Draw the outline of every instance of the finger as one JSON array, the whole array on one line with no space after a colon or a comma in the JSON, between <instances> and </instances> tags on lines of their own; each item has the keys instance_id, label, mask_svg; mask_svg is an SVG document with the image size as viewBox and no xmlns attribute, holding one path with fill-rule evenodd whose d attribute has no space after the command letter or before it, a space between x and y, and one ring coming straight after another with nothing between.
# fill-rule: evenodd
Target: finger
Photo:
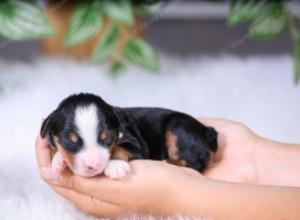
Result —
<instances>
[{"instance_id":1,"label":"finger","mask_svg":"<svg viewBox=\"0 0 300 220\"><path fill-rule=\"evenodd\" d=\"M221 166L217 166L210 168L206 170L203 174L205 176L213 179L222 180L226 180L224 181L228 180L228 172L222 168L219 167Z\"/></svg>"},{"instance_id":2,"label":"finger","mask_svg":"<svg viewBox=\"0 0 300 220\"><path fill-rule=\"evenodd\" d=\"M54 175L53 179L48 180L49 183L56 186L61 187L98 198L109 203L118 204L120 198L115 196L119 194L119 193L126 185L123 180L114 180L103 176L99 176L88 178L83 177L73 174L68 168L61 173L57 173L53 174L50 170L48 170L50 178Z\"/></svg>"},{"instance_id":3,"label":"finger","mask_svg":"<svg viewBox=\"0 0 300 220\"><path fill-rule=\"evenodd\" d=\"M76 192L69 189L64 188L55 186L51 186L55 191L75 205L77 208L84 212L97 217L111 218L114 217L124 214L125 211L121 208L113 204L108 203L95 198L95 197Z\"/></svg>"},{"instance_id":4,"label":"finger","mask_svg":"<svg viewBox=\"0 0 300 220\"><path fill-rule=\"evenodd\" d=\"M220 163L215 166L211 168L210 168L203 173L203 175L212 179L221 180L221 181L232 182L243 183L244 181L244 179L239 175L235 172L229 172L227 171L231 169L225 165L227 164Z\"/></svg>"},{"instance_id":5,"label":"finger","mask_svg":"<svg viewBox=\"0 0 300 220\"><path fill-rule=\"evenodd\" d=\"M46 139L42 139L39 134L38 136L37 134L36 143L35 141L36 156L38 165L40 168L43 167L47 167L51 166L51 150Z\"/></svg>"},{"instance_id":6,"label":"finger","mask_svg":"<svg viewBox=\"0 0 300 220\"><path fill-rule=\"evenodd\" d=\"M186 167L180 167L184 172L191 176L202 176L200 175L202 174L197 171L193 169Z\"/></svg>"},{"instance_id":7,"label":"finger","mask_svg":"<svg viewBox=\"0 0 300 220\"><path fill-rule=\"evenodd\" d=\"M199 121L206 125L206 126L210 126L216 128L218 130L222 129L222 128L231 123L231 124L233 123L237 123L234 121L229 120L225 119L217 118L202 117L198 119L200 120Z\"/></svg>"}]
</instances>

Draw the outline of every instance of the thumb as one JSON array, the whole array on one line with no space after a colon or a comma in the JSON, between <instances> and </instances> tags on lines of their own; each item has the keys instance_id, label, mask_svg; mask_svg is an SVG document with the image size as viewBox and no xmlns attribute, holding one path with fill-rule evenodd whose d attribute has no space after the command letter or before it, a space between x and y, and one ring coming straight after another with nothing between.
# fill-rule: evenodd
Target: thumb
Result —
<instances>
[{"instance_id":1,"label":"thumb","mask_svg":"<svg viewBox=\"0 0 300 220\"><path fill-rule=\"evenodd\" d=\"M75 175L67 168L63 171L62 172L58 172L53 170L52 167L42 167L41 170L41 176L44 180L50 184L66 188L77 191L81 191L82 187L83 189L82 184L81 177Z\"/></svg>"},{"instance_id":2,"label":"thumb","mask_svg":"<svg viewBox=\"0 0 300 220\"><path fill-rule=\"evenodd\" d=\"M41 177L46 181L49 182L55 181L59 178L58 177L57 173L53 171L53 169L49 166L47 167L41 167L40 172Z\"/></svg>"},{"instance_id":3,"label":"thumb","mask_svg":"<svg viewBox=\"0 0 300 220\"><path fill-rule=\"evenodd\" d=\"M70 169L66 168L63 172L59 173L52 170L51 167L42 167L41 170L41 177L49 184L55 187L56 186L64 188L84 194L94 196L92 197L97 197L100 199L108 202L116 200L115 196L124 186L121 181L111 179L100 175L98 176L88 178L79 176L73 173Z\"/></svg>"}]
</instances>

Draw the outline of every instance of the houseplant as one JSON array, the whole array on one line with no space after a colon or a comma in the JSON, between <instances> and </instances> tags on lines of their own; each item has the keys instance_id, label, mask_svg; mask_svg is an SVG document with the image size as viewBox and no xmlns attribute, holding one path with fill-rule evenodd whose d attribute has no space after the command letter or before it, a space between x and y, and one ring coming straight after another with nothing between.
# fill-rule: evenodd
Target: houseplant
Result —
<instances>
[{"instance_id":1,"label":"houseplant","mask_svg":"<svg viewBox=\"0 0 300 220\"><path fill-rule=\"evenodd\" d=\"M154 72L158 72L158 61L155 50L145 41L140 37L144 27L141 18L150 14L154 4L164 1L150 0L145 0L141 1L133 0L93 0L89 1L53 0L49 0L42 5L40 1L32 0L24 0L20 1L8 0L0 2L0 34L5 37L12 40L22 40L43 39L43 50L50 54L71 54L77 58L82 59L91 56L92 62L108 62L112 63L110 71L114 72L119 70L123 66L123 62L130 62ZM41 5L45 6L43 11Z\"/></svg>"},{"instance_id":2,"label":"houseplant","mask_svg":"<svg viewBox=\"0 0 300 220\"><path fill-rule=\"evenodd\" d=\"M230 10L228 18L228 22L229 26L236 25L245 22L250 22L250 27L247 36L252 39L262 40L266 40L271 39L277 37L287 28L294 43L294 71L295 69L294 79L297 84L300 80L300 32L296 24L296 20L298 15L292 13L290 8L298 1L270 0L230 0ZM290 7L288 7L288 3L291 3Z\"/></svg>"},{"instance_id":3,"label":"houseplant","mask_svg":"<svg viewBox=\"0 0 300 220\"><path fill-rule=\"evenodd\" d=\"M56 31L50 23L51 15L66 5L72 3L74 8L70 11L70 15L66 16L70 19L67 24L62 26L66 33L60 35L60 41L64 43L62 48L79 47L83 42L92 41L92 47L84 46L90 50L86 54L91 55L94 62L112 62L111 71L118 71L123 65L124 60L143 67L155 72L158 70L158 62L156 54L153 48L139 36L143 27L143 23L137 24L139 20L139 16L147 14L153 4L167 2L167 0L99 0L84 1L58 0L48 0L48 5L53 7L43 12L40 8L37 0L2 0L0 3L0 35L13 40L23 40L47 38L63 31ZM294 43L295 77L295 83L300 82L300 33L296 25L296 17L287 5L287 2L295 3L297 1L269 0L230 0L230 9L228 19L229 26L237 25L243 22L250 22L250 27L247 36L252 39L267 40L279 36L285 28L288 28ZM49 46L54 48L55 43ZM60 19L56 23L61 24ZM210 0L215 2L218 0Z\"/></svg>"}]
</instances>

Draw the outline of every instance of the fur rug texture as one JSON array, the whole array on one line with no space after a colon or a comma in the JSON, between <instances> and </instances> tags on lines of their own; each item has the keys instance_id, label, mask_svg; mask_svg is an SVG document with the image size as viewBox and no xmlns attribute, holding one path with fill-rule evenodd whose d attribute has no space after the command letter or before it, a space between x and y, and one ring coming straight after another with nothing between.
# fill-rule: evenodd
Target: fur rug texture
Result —
<instances>
[{"instance_id":1,"label":"fur rug texture","mask_svg":"<svg viewBox=\"0 0 300 220\"><path fill-rule=\"evenodd\" d=\"M73 93L82 92L92 92L100 95L111 104L122 106L157 106L170 108L190 113L196 117L203 116L221 117L240 121L246 124L260 135L283 142L300 143L300 86L294 86L293 77L293 62L290 56L258 57L241 58L225 55L217 57L201 57L189 59L179 57L173 58L166 56L161 56L162 70L160 74L152 74L130 67L118 77L114 78L106 74L104 68L97 67L68 60L59 60L39 58L30 63L0 61L0 113L1 117L0 130L1 137L0 172L0 220L11 220L26 219L30 220L77 219L94 219L81 213L65 200L53 192L39 177L34 154L34 139L38 132L41 122L57 105L63 98ZM125 219L155 219L150 217L130 216ZM169 219L183 219L181 216Z\"/></svg>"}]
</instances>

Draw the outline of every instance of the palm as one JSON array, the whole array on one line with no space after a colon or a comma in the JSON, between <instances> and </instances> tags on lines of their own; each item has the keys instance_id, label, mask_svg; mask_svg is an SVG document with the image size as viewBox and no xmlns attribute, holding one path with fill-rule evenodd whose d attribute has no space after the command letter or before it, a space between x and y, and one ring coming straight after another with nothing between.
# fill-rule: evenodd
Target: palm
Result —
<instances>
[{"instance_id":1,"label":"palm","mask_svg":"<svg viewBox=\"0 0 300 220\"><path fill-rule=\"evenodd\" d=\"M253 158L255 146L256 141L258 137L253 133L245 126L241 124L230 121L223 120L207 119L201 120L206 124L215 127L218 132L219 132L218 139L219 150L215 156L215 163L206 171L204 175L216 179L234 182L247 183L257 183L257 177L255 167L255 163Z\"/></svg>"}]
</instances>

